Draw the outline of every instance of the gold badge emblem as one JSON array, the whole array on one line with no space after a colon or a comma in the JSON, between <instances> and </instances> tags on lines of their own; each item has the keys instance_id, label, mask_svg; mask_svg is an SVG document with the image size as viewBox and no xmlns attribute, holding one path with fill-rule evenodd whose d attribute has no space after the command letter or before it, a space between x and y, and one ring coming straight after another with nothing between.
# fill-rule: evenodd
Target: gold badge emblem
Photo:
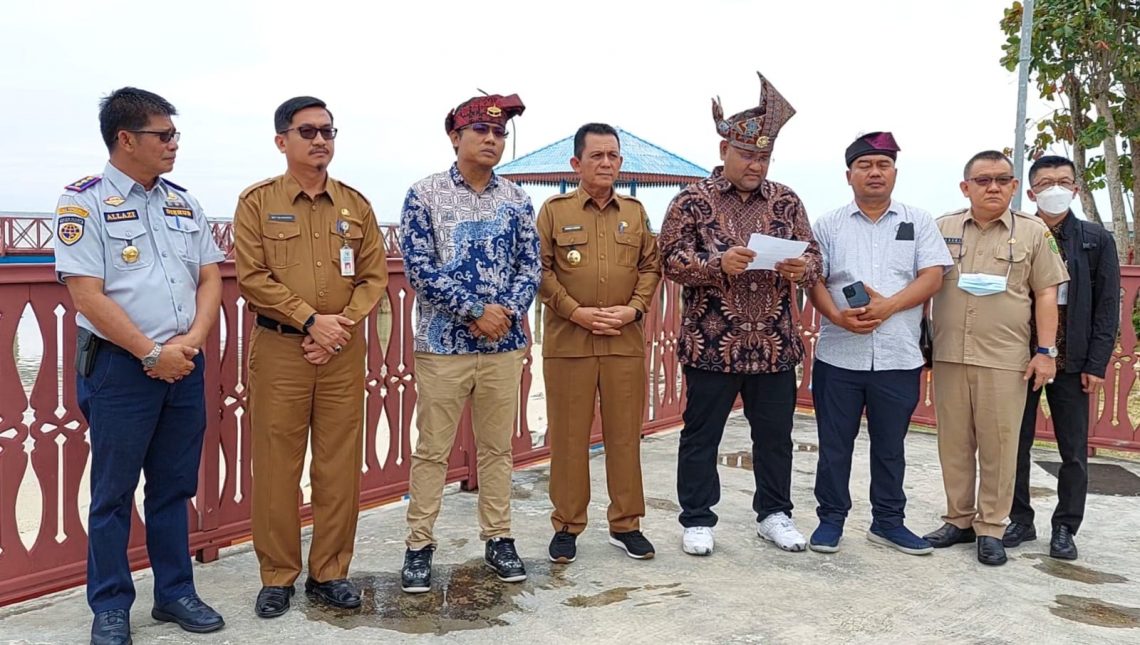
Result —
<instances>
[{"instance_id":1,"label":"gold badge emblem","mask_svg":"<svg viewBox=\"0 0 1140 645\"><path fill-rule=\"evenodd\" d=\"M755 145L760 148L763 148L769 145L770 140L768 136L760 136L756 141Z\"/></svg>"},{"instance_id":2,"label":"gold badge emblem","mask_svg":"<svg viewBox=\"0 0 1140 645\"><path fill-rule=\"evenodd\" d=\"M119 196L108 196L104 201L105 204L112 206L118 206L123 204L126 200Z\"/></svg>"},{"instance_id":3,"label":"gold badge emblem","mask_svg":"<svg viewBox=\"0 0 1140 645\"><path fill-rule=\"evenodd\" d=\"M139 257L139 249L132 244L125 247L122 252L121 255L124 261L130 264L136 262Z\"/></svg>"},{"instance_id":4,"label":"gold badge emblem","mask_svg":"<svg viewBox=\"0 0 1140 645\"><path fill-rule=\"evenodd\" d=\"M491 117L496 118L500 117L502 114L502 110L497 106L492 105L486 109L486 114Z\"/></svg>"},{"instance_id":5,"label":"gold badge emblem","mask_svg":"<svg viewBox=\"0 0 1140 645\"><path fill-rule=\"evenodd\" d=\"M570 264L576 266L581 262L582 258L581 253L575 249L571 249L567 254L567 259Z\"/></svg>"},{"instance_id":6,"label":"gold badge emblem","mask_svg":"<svg viewBox=\"0 0 1140 645\"><path fill-rule=\"evenodd\" d=\"M349 211L347 208L343 208L339 211L342 216L346 216L349 215Z\"/></svg>"}]
</instances>

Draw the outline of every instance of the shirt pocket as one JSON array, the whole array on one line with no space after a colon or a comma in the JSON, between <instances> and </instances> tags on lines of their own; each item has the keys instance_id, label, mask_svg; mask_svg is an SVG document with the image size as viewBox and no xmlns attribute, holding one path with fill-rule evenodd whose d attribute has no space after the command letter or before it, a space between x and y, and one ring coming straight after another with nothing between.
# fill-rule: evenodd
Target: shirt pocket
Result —
<instances>
[{"instance_id":1,"label":"shirt pocket","mask_svg":"<svg viewBox=\"0 0 1140 645\"><path fill-rule=\"evenodd\" d=\"M139 220L122 222L109 222L104 225L109 244L108 252L114 268L118 271L133 271L149 267L154 263L154 246L149 241L146 228Z\"/></svg>"},{"instance_id":2,"label":"shirt pocket","mask_svg":"<svg viewBox=\"0 0 1140 645\"><path fill-rule=\"evenodd\" d=\"M889 243L890 255L888 261L888 265L892 273L896 276L908 280L912 279L915 273L916 257L915 259L916 247L916 242L913 240L895 240Z\"/></svg>"},{"instance_id":3,"label":"shirt pocket","mask_svg":"<svg viewBox=\"0 0 1140 645\"><path fill-rule=\"evenodd\" d=\"M563 270L572 271L588 267L591 260L589 250L587 246L589 235L587 231L573 231L555 233L555 258L559 268Z\"/></svg>"},{"instance_id":4,"label":"shirt pocket","mask_svg":"<svg viewBox=\"0 0 1140 645\"><path fill-rule=\"evenodd\" d=\"M640 254L640 237L634 233L620 233L615 236L617 244L617 258L619 266L632 267L637 267Z\"/></svg>"},{"instance_id":5,"label":"shirt pocket","mask_svg":"<svg viewBox=\"0 0 1140 645\"><path fill-rule=\"evenodd\" d=\"M199 225L191 218L179 216L165 215L164 219L167 227L168 236L176 253L180 259L190 265L197 266L200 260L200 250L197 242L200 229Z\"/></svg>"},{"instance_id":6,"label":"shirt pocket","mask_svg":"<svg viewBox=\"0 0 1140 645\"><path fill-rule=\"evenodd\" d=\"M267 265L272 268L285 268L297 265L300 260L300 225L296 222L278 222L270 221L263 224L263 245Z\"/></svg>"},{"instance_id":7,"label":"shirt pocket","mask_svg":"<svg viewBox=\"0 0 1140 645\"><path fill-rule=\"evenodd\" d=\"M1007 284L1007 289L1011 288L1015 290L1027 290L1028 286L1024 287L1020 286L1027 284L1030 266L1028 249L1016 245L1011 245L1003 242L994 251L994 265L996 269L994 273L1002 275L1008 275Z\"/></svg>"},{"instance_id":8,"label":"shirt pocket","mask_svg":"<svg viewBox=\"0 0 1140 645\"><path fill-rule=\"evenodd\" d=\"M354 259L358 255L361 249L364 233L361 222L350 220L339 220L333 222L330 229L330 238L333 244L333 257L339 262L339 257L340 249L344 247L346 243L352 250L354 254ZM342 232L339 228L340 222L344 222L348 224L348 231Z\"/></svg>"}]
</instances>

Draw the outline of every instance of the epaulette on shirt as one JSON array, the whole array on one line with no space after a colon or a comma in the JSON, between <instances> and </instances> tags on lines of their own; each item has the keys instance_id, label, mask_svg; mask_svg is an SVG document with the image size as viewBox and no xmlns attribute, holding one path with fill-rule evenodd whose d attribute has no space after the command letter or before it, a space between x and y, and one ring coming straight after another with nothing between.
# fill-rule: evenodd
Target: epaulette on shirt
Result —
<instances>
[{"instance_id":1,"label":"epaulette on shirt","mask_svg":"<svg viewBox=\"0 0 1140 645\"><path fill-rule=\"evenodd\" d=\"M66 190L78 193L82 192L100 182L102 178L101 176L87 176L64 187Z\"/></svg>"},{"instance_id":2,"label":"epaulette on shirt","mask_svg":"<svg viewBox=\"0 0 1140 645\"><path fill-rule=\"evenodd\" d=\"M338 179L337 181L341 184L341 186L357 194L366 204L371 205L370 202L361 191L349 185Z\"/></svg>"},{"instance_id":3,"label":"epaulette on shirt","mask_svg":"<svg viewBox=\"0 0 1140 645\"><path fill-rule=\"evenodd\" d=\"M238 199L243 199L258 188L271 184L278 178L275 177L271 177L255 183L243 190Z\"/></svg>"},{"instance_id":4,"label":"epaulette on shirt","mask_svg":"<svg viewBox=\"0 0 1140 645\"><path fill-rule=\"evenodd\" d=\"M562 193L553 195L547 198L547 201L552 202L565 199L572 197L575 193L569 192L567 193Z\"/></svg>"},{"instance_id":5,"label":"epaulette on shirt","mask_svg":"<svg viewBox=\"0 0 1140 645\"><path fill-rule=\"evenodd\" d=\"M163 180L166 184L178 191L187 192L185 188L169 180L164 177Z\"/></svg>"},{"instance_id":6,"label":"epaulette on shirt","mask_svg":"<svg viewBox=\"0 0 1140 645\"><path fill-rule=\"evenodd\" d=\"M614 193L615 197L625 200L634 202L638 204L641 204L640 200L637 197L630 195L619 193L615 191Z\"/></svg>"},{"instance_id":7,"label":"epaulette on shirt","mask_svg":"<svg viewBox=\"0 0 1140 645\"><path fill-rule=\"evenodd\" d=\"M938 217L938 219L949 217L962 215L968 212L969 208L964 208L949 212Z\"/></svg>"}]
</instances>

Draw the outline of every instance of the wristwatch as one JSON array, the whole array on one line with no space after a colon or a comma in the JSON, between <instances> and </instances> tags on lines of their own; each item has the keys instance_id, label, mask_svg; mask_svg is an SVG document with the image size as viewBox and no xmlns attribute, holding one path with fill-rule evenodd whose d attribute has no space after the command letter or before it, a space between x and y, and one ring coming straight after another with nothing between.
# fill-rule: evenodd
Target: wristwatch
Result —
<instances>
[{"instance_id":1,"label":"wristwatch","mask_svg":"<svg viewBox=\"0 0 1140 645\"><path fill-rule=\"evenodd\" d=\"M163 347L163 343L155 343L151 351L140 360L145 369L153 369L157 366Z\"/></svg>"},{"instance_id":2,"label":"wristwatch","mask_svg":"<svg viewBox=\"0 0 1140 645\"><path fill-rule=\"evenodd\" d=\"M634 320L635 322L640 321L643 319L644 315L642 311L635 308L635 315Z\"/></svg>"},{"instance_id":3,"label":"wristwatch","mask_svg":"<svg viewBox=\"0 0 1140 645\"><path fill-rule=\"evenodd\" d=\"M1038 354L1046 355L1050 358L1057 358L1059 354L1058 350L1056 346L1045 347L1039 346L1036 350L1037 355Z\"/></svg>"},{"instance_id":4,"label":"wristwatch","mask_svg":"<svg viewBox=\"0 0 1140 645\"><path fill-rule=\"evenodd\" d=\"M311 326L315 323L317 313L314 313L307 319L303 325L302 330L304 332L307 334Z\"/></svg>"},{"instance_id":5,"label":"wristwatch","mask_svg":"<svg viewBox=\"0 0 1140 645\"><path fill-rule=\"evenodd\" d=\"M483 303L476 303L470 307L470 314L473 320L477 320L483 316L485 308Z\"/></svg>"}]
</instances>

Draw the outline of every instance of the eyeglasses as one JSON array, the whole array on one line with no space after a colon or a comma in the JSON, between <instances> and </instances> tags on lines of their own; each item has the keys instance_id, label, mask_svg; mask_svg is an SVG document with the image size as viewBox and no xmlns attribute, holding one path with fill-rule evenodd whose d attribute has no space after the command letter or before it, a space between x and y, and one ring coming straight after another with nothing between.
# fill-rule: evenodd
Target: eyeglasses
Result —
<instances>
[{"instance_id":1,"label":"eyeglasses","mask_svg":"<svg viewBox=\"0 0 1140 645\"><path fill-rule=\"evenodd\" d=\"M459 130L470 129L480 136L484 136L490 132L497 138L504 139L508 137L509 133L504 126L484 123L475 123L459 128Z\"/></svg>"},{"instance_id":2,"label":"eyeglasses","mask_svg":"<svg viewBox=\"0 0 1140 645\"><path fill-rule=\"evenodd\" d=\"M140 134L148 134L156 136L163 143L169 143L172 141L176 143L180 140L181 133L177 131L157 131L135 130L129 130L129 132Z\"/></svg>"},{"instance_id":3,"label":"eyeglasses","mask_svg":"<svg viewBox=\"0 0 1140 645\"><path fill-rule=\"evenodd\" d=\"M995 182L1002 187L1008 186L1014 181L1015 177L1008 175L995 176L997 177L986 176L982 176L970 178L966 180L973 183L980 188L986 188Z\"/></svg>"},{"instance_id":4,"label":"eyeglasses","mask_svg":"<svg viewBox=\"0 0 1140 645\"><path fill-rule=\"evenodd\" d=\"M1067 190L1070 190L1076 187L1075 181L1066 178L1059 180L1042 180L1032 186L1035 192L1042 192L1053 187L1059 186Z\"/></svg>"},{"instance_id":5,"label":"eyeglasses","mask_svg":"<svg viewBox=\"0 0 1140 645\"><path fill-rule=\"evenodd\" d=\"M295 128L290 128L280 131L279 134L283 134L292 130L296 130L301 138L308 140L314 140L318 133L326 140L332 140L336 138L338 129L334 127L324 127L320 128L310 125L303 125Z\"/></svg>"}]
</instances>

